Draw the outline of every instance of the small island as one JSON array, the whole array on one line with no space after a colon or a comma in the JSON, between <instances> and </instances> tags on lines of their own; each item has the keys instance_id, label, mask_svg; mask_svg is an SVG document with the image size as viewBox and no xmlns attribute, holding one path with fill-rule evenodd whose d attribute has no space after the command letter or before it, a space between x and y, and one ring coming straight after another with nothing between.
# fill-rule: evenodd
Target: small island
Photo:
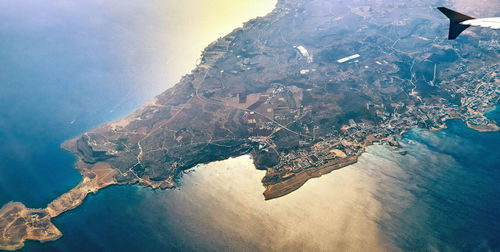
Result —
<instances>
[{"instance_id":1,"label":"small island","mask_svg":"<svg viewBox=\"0 0 500 252\"><path fill-rule=\"evenodd\" d=\"M65 212L75 208L80 205L89 193L94 193L103 188L116 183L116 181L113 177L117 171L112 169L105 163L98 163L90 167L80 170L83 176L83 181L70 191L62 195L50 203L43 209L30 209L25 207L22 203L16 202L7 203L0 211L0 242L0 249L5 250L16 250L23 247L25 240L37 240L41 242L45 242L57 240L62 234L51 222L51 218L56 217Z\"/></svg>"}]
</instances>

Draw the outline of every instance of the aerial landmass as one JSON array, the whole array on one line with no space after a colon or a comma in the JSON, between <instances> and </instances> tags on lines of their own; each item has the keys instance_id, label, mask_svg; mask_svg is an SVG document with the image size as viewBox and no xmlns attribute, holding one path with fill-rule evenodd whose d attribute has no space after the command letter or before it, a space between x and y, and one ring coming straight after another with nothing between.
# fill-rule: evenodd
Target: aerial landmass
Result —
<instances>
[{"instance_id":1,"label":"aerial landmass","mask_svg":"<svg viewBox=\"0 0 500 252\"><path fill-rule=\"evenodd\" d=\"M0 240L0 249L7 250L14 250L22 248L25 240L37 240L43 242L54 241L61 237L62 233L51 223L51 219L67 211L75 208L80 205L89 193L95 193L100 189L116 183L116 181L113 177L117 171L112 169L105 163L97 163L92 166L92 170L85 169L83 164L80 171L83 177L83 181L70 191L62 195L50 203L43 209L28 209L22 203L16 202L7 203L0 211L0 229L1 233Z\"/></svg>"},{"instance_id":2,"label":"aerial landmass","mask_svg":"<svg viewBox=\"0 0 500 252\"><path fill-rule=\"evenodd\" d=\"M0 249L16 249L21 247L26 239L46 241L62 236L49 220L81 204L87 194L113 184L139 184L153 188L174 188L181 173L199 164L250 154L257 169L265 170L264 185L264 198L268 200L286 195L301 187L308 180L355 163L366 147L378 141L397 147L399 136L412 127L436 130L444 128L446 120L459 119L478 131L498 131L498 126L484 115L498 103L500 95L498 53L492 44L462 43L446 41L446 21L425 0L408 3L396 1L377 2L362 0L345 3L332 1L280 0L271 14L249 21L240 28L210 44L204 51L199 65L175 85L130 115L118 121L105 124L63 144L64 148L78 157L77 167L84 179L76 188L58 198L44 209L28 209L19 203L10 203L1 210ZM412 8L429 9L425 11L408 12ZM485 37L491 36L491 31L483 31Z\"/></svg>"}]
</instances>

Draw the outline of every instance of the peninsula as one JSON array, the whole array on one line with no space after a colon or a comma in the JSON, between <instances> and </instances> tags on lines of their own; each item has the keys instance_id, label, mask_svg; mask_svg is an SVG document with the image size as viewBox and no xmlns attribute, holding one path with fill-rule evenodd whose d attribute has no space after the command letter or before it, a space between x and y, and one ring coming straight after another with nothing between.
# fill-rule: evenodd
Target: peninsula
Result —
<instances>
[{"instance_id":1,"label":"peninsula","mask_svg":"<svg viewBox=\"0 0 500 252\"><path fill-rule=\"evenodd\" d=\"M267 170L262 182L265 188L264 199L272 199L293 192L308 180L354 163L367 145L384 141L397 146L397 137L410 128L441 129L448 119L460 119L473 129L484 131L498 130L497 124L483 115L496 105L500 96L498 52L487 47L476 47L477 43L457 43L438 37L445 25L439 13L428 11L407 11L413 8L429 8L424 1L408 3L396 1L377 1L359 0L353 5L339 1L280 0L274 10L265 17L255 19L209 45L203 52L200 64L177 84L158 96L151 102L119 121L107 123L63 144L64 148L78 157L76 168L82 173L83 181L74 189L58 198L44 209L28 209L19 203L11 203L3 207L0 213L0 249L16 249L21 247L26 239L45 241L57 239L62 234L50 223L50 219L79 205L87 194L113 184L140 184L147 187L164 189L176 187L176 178L184 171L198 165L250 153L257 169Z\"/></svg>"}]
</instances>

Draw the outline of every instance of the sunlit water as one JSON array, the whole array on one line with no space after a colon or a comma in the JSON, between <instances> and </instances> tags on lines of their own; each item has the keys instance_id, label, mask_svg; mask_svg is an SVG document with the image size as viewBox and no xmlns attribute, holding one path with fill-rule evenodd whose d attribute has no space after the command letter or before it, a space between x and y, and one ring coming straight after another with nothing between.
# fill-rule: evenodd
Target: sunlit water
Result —
<instances>
[{"instance_id":1,"label":"sunlit water","mask_svg":"<svg viewBox=\"0 0 500 252\"><path fill-rule=\"evenodd\" d=\"M402 149L395 151L385 145L370 146L356 164L309 181L303 187L287 196L269 201L263 200L261 180L265 173L255 169L250 158L246 156L199 166L183 175L180 188L174 190L154 191L136 186L117 186L106 189L88 199L81 207L53 221L65 235L60 241L47 244L30 243L34 248L50 250L57 249L115 249L152 251L158 248L174 250L233 250L370 251L403 250L495 251L499 249L498 236L500 232L499 189L496 184L500 177L498 151L499 133L479 133L469 129L459 121L451 121L447 130L438 133L415 129L404 135ZM490 115L498 119L500 114L496 112ZM401 150L408 151L406 155L400 154Z\"/></svg>"}]
</instances>

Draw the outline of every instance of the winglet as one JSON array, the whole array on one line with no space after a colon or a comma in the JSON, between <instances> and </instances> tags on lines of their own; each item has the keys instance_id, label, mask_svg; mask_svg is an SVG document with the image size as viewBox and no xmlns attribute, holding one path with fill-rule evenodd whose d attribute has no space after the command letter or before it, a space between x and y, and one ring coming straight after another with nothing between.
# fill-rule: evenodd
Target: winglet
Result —
<instances>
[{"instance_id":1,"label":"winglet","mask_svg":"<svg viewBox=\"0 0 500 252\"><path fill-rule=\"evenodd\" d=\"M450 19L450 24L448 40L453 40L459 36L459 34L469 27L469 25L465 25L461 24L460 23L467 20L475 19L475 18L462 14L447 8L443 7L438 7L439 10Z\"/></svg>"}]
</instances>

